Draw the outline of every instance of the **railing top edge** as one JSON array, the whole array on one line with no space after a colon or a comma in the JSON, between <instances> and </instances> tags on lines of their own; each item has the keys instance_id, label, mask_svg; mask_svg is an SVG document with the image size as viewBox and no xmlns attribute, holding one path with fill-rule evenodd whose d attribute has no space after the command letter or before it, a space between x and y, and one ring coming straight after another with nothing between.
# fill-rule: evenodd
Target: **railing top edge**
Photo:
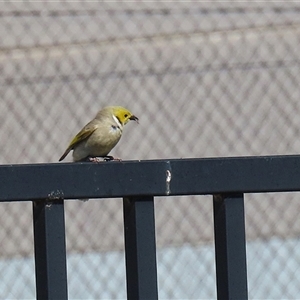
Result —
<instances>
[{"instance_id":1,"label":"railing top edge","mask_svg":"<svg viewBox=\"0 0 300 300\"><path fill-rule=\"evenodd\" d=\"M152 163L181 162L185 162L190 163L188 162L214 161L218 162L225 161L233 161L256 160L272 160L276 159L277 160L296 159L300 159L300 154L292 154L288 155L265 155L257 156L259 155L253 156L235 156L213 157L200 157L178 158L153 159L137 160L133 160L111 161L98 163L84 162L47 162L31 163L19 164L21 163L13 164L8 163L4 164L0 164L0 168L5 167L19 167L38 166L71 165L86 165L117 164L121 163L126 164L135 164Z\"/></svg>"},{"instance_id":2,"label":"railing top edge","mask_svg":"<svg viewBox=\"0 0 300 300\"><path fill-rule=\"evenodd\" d=\"M272 192L300 191L300 155L277 155L275 156L252 156L195 158L151 160L93 163L65 163L31 164L0 165L0 201L13 201L63 198L67 199L88 198L107 198L128 196L151 195L156 196L209 194L228 193L249 193Z\"/></svg>"}]
</instances>

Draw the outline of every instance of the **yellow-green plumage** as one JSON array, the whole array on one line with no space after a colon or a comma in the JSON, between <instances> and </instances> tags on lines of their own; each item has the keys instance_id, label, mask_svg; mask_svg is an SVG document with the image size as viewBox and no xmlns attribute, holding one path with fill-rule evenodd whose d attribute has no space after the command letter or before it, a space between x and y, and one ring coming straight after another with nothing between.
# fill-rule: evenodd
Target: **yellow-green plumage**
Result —
<instances>
[{"instance_id":1,"label":"yellow-green plumage","mask_svg":"<svg viewBox=\"0 0 300 300\"><path fill-rule=\"evenodd\" d=\"M122 135L123 127L129 120L133 120L138 121L138 118L133 115L130 111L125 108L118 106L109 106L99 111L94 119L87 124L72 140L64 153L59 160L60 161L66 157L71 150L73 150L73 160L78 161L83 160L89 157L106 157L112 149L113 149L120 139Z\"/></svg>"}]
</instances>

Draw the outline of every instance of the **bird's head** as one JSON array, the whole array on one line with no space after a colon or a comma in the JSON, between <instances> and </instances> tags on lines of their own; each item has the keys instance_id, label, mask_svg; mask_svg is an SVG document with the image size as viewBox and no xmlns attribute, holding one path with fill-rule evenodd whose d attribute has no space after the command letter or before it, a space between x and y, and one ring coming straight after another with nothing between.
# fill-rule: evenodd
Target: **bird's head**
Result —
<instances>
[{"instance_id":1,"label":"bird's head","mask_svg":"<svg viewBox=\"0 0 300 300\"><path fill-rule=\"evenodd\" d=\"M133 120L137 122L137 124L139 119L128 110L127 109L120 106L111 106L104 109L108 109L112 114L121 124L123 126L129 122L127 121Z\"/></svg>"}]
</instances>

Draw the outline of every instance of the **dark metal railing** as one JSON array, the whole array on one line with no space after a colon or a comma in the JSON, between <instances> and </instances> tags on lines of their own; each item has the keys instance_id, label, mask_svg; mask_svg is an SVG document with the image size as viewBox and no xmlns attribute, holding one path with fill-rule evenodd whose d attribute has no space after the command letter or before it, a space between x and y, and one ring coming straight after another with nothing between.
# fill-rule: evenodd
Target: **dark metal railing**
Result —
<instances>
[{"instance_id":1,"label":"dark metal railing","mask_svg":"<svg viewBox=\"0 0 300 300\"><path fill-rule=\"evenodd\" d=\"M263 157L218 158L140 161L108 162L99 164L83 163L16 165L0 165L0 201L32 201L34 232L37 299L67 299L67 281L64 210L64 199L123 197L127 290L128 299L158 299L154 207L154 196L189 195L213 194L217 290L218 299L247 299L246 246L245 242L244 193L254 193L300 191L300 156L269 156Z\"/></svg>"}]
</instances>

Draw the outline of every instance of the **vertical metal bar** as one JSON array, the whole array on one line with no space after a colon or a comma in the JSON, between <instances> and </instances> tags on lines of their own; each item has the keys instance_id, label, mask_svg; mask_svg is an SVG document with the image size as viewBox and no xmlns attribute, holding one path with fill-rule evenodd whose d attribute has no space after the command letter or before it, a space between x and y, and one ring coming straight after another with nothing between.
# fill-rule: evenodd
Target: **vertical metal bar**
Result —
<instances>
[{"instance_id":1,"label":"vertical metal bar","mask_svg":"<svg viewBox=\"0 0 300 300\"><path fill-rule=\"evenodd\" d=\"M50 300L64 299L68 299L67 284L66 252L65 233L64 208L64 200L56 200L52 202L46 202L46 200L33 202L34 244L35 254L36 288L37 299L46 299Z\"/></svg>"},{"instance_id":2,"label":"vertical metal bar","mask_svg":"<svg viewBox=\"0 0 300 300\"><path fill-rule=\"evenodd\" d=\"M157 278L156 246L155 233L154 199L152 196L151 196L147 196L143 197L132 197L123 199L124 223L125 245L126 270L127 290L127 299L158 299Z\"/></svg>"},{"instance_id":3,"label":"vertical metal bar","mask_svg":"<svg viewBox=\"0 0 300 300\"><path fill-rule=\"evenodd\" d=\"M246 255L245 227L244 210L244 201L243 194L234 194L230 195L226 194L213 196L214 216L215 250L216 262L217 290L217 295L218 299L248 299L247 284Z\"/></svg>"}]
</instances>

